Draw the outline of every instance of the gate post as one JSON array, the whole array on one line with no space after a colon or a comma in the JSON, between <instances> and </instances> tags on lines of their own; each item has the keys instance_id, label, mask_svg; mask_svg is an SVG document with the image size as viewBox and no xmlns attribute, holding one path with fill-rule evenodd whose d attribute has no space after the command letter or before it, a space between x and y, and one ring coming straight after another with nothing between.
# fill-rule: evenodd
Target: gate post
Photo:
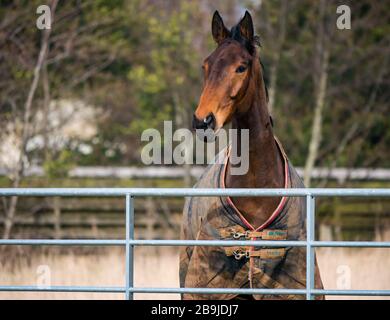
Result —
<instances>
[{"instance_id":1,"label":"gate post","mask_svg":"<svg viewBox=\"0 0 390 320\"><path fill-rule=\"evenodd\" d=\"M133 300L134 276L134 245L131 245L129 241L134 239L134 197L129 194L126 194L126 267L125 265L126 271L126 291L125 296L126 300Z\"/></svg>"},{"instance_id":2,"label":"gate post","mask_svg":"<svg viewBox=\"0 0 390 320\"><path fill-rule=\"evenodd\" d=\"M314 278L315 269L314 248L312 247L312 243L315 239L315 198L310 194L306 194L306 215L307 213L306 222L307 233L306 246L306 300L312 300L313 296L311 293L315 286L315 276Z\"/></svg>"}]
</instances>

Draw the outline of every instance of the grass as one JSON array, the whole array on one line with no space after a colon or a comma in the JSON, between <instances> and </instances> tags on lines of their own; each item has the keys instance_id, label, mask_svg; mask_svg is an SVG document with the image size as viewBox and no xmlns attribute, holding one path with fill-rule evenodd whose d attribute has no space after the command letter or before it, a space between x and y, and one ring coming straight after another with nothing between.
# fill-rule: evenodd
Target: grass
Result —
<instances>
[{"instance_id":1,"label":"grass","mask_svg":"<svg viewBox=\"0 0 390 320\"><path fill-rule=\"evenodd\" d=\"M390 290L390 249L364 248L365 249L332 248L321 248L318 252L318 261L325 289L356 289L379 290ZM330 296L326 299L384 299L387 297L350 297Z\"/></svg>"},{"instance_id":2,"label":"grass","mask_svg":"<svg viewBox=\"0 0 390 320\"><path fill-rule=\"evenodd\" d=\"M26 254L22 252L18 254L18 259L0 264L0 284L5 285L30 285L43 284L43 274L49 267L51 280L51 285L72 286L124 286L125 272L125 259L124 250L117 248L98 249L85 251L84 250L76 252L71 249L60 249L52 248L43 252L39 251ZM167 287L178 286L178 261L177 250L170 248L135 248L135 286L158 286ZM36 293L0 292L0 299L123 299L123 294L109 293L54 293L48 292ZM135 299L150 299L179 298L178 294L167 296L159 294L136 294Z\"/></svg>"},{"instance_id":3,"label":"grass","mask_svg":"<svg viewBox=\"0 0 390 320\"><path fill-rule=\"evenodd\" d=\"M0 285L35 285L41 283L43 274L50 269L51 285L82 286L123 286L125 277L124 258L124 251L119 248L77 250L69 248L64 249L50 248L44 251L27 248L12 248L12 251L2 252L0 256ZM317 251L318 259L325 288L330 289L337 289L338 285L345 286L350 284L350 289L390 289L390 250L382 249L362 249L324 248ZM139 247L135 249L135 286L172 287L178 287L178 250L174 248ZM124 294L70 293L0 292L0 299L122 299ZM179 299L178 294L136 294L135 299ZM328 297L328 299L338 299L347 297Z\"/></svg>"}]
</instances>

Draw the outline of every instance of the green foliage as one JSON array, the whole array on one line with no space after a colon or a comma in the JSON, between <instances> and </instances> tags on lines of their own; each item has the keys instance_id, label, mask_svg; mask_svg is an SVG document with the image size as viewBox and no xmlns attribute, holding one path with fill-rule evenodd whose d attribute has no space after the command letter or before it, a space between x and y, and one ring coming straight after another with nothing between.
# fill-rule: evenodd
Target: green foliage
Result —
<instances>
[{"instance_id":1,"label":"green foliage","mask_svg":"<svg viewBox=\"0 0 390 320\"><path fill-rule=\"evenodd\" d=\"M155 12L144 21L147 28L148 43L151 47L146 56L147 62L141 61L141 64L135 65L129 70L128 77L134 89L137 106L137 116L140 121L133 122L131 126L134 133L139 134L147 128L157 128L161 125L163 120L173 119L176 112L180 112L184 110L177 110L175 95L180 97L192 106L196 101L196 95L191 95L190 86L199 81L199 73L195 69L201 58L193 48L191 42L196 34L191 26L191 12L196 9L196 2L180 2L180 7L169 14L165 11Z\"/></svg>"},{"instance_id":2,"label":"green foliage","mask_svg":"<svg viewBox=\"0 0 390 320\"><path fill-rule=\"evenodd\" d=\"M55 159L46 160L43 164L43 166L45 173L48 178L63 178L67 177L69 170L76 164L72 162L73 158L73 155L71 151L65 149L61 151Z\"/></svg>"}]
</instances>

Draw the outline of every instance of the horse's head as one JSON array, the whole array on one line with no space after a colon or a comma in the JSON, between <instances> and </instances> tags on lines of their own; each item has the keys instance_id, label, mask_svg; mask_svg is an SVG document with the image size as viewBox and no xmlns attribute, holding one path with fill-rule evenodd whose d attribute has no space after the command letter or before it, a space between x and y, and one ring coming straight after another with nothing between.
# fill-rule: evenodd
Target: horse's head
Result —
<instances>
[{"instance_id":1,"label":"horse's head","mask_svg":"<svg viewBox=\"0 0 390 320\"><path fill-rule=\"evenodd\" d=\"M229 31L225 26L221 17L217 11L213 14L212 25L212 35L217 44L217 48L205 59L202 67L204 72L204 84L203 89L198 106L193 117L193 127L196 129L211 129L216 131L229 122L234 114L244 112L250 107L247 98L247 93L254 85L251 79L259 63L256 55L253 23L250 15L247 10L245 15L236 26Z\"/></svg>"}]
</instances>

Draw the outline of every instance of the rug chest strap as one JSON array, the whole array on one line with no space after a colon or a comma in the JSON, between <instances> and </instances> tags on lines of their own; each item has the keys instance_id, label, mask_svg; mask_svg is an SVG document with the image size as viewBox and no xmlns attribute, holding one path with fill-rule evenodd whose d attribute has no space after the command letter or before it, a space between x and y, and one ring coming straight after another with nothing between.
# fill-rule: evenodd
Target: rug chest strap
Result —
<instances>
[{"instance_id":1,"label":"rug chest strap","mask_svg":"<svg viewBox=\"0 0 390 320\"><path fill-rule=\"evenodd\" d=\"M249 250L248 248L244 247L226 247L225 252L227 256L233 256L238 260L245 258L256 257L262 259L275 259L280 258L284 256L286 252L286 248L271 248L256 250Z\"/></svg>"},{"instance_id":2,"label":"rug chest strap","mask_svg":"<svg viewBox=\"0 0 390 320\"><path fill-rule=\"evenodd\" d=\"M240 226L232 227L220 229L220 234L222 238L226 238L241 239L239 238L251 239L258 238L264 240L287 240L287 230L275 229L265 229L261 231L252 231L246 230Z\"/></svg>"}]
</instances>

